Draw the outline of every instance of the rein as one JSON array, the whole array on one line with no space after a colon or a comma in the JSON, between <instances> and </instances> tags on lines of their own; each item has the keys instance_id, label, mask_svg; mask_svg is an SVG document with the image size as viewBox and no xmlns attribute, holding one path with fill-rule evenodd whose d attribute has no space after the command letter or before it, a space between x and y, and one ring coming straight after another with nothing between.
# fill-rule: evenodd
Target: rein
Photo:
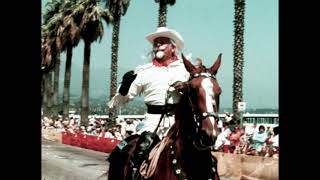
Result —
<instances>
[{"instance_id":1,"label":"rein","mask_svg":"<svg viewBox=\"0 0 320 180\"><path fill-rule=\"evenodd\" d=\"M197 134L200 124L201 121L208 117L213 117L216 119L218 118L218 114L215 112L207 112L197 113L194 104L192 103L190 86L188 84L187 88L187 92L186 94L188 98L188 101L191 107L191 111L193 115L193 118L198 128L196 128L196 132ZM170 146L170 156L172 160L173 161L171 161L174 173L178 178L180 180L187 180L187 176L185 172L183 171L181 166L179 162L178 161L178 156L176 150L176 144L175 146L176 141L174 141ZM201 77L211 78L216 79L216 78L213 74L207 73L196 73L191 76L190 77L189 81L196 78ZM212 166L209 180L210 180L214 179L216 171L217 170L213 167ZM193 139L193 145L196 149L201 151L205 150L210 149L210 146L203 148L199 148L199 147L195 145L195 141Z\"/></svg>"},{"instance_id":2,"label":"rein","mask_svg":"<svg viewBox=\"0 0 320 180\"><path fill-rule=\"evenodd\" d=\"M161 113L161 116L158 124L156 128L153 133L155 136L156 134L156 133L165 115L169 113L167 113L168 107L168 103L167 103L169 98L168 91L169 93L169 89L168 89L166 94L164 111Z\"/></svg>"}]
</instances>

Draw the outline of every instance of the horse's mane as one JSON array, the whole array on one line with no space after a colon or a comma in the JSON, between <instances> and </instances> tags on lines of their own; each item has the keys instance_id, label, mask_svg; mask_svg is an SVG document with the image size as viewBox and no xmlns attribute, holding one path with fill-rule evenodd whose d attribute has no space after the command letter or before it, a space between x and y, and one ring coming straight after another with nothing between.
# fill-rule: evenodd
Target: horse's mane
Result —
<instances>
[{"instance_id":1,"label":"horse's mane","mask_svg":"<svg viewBox=\"0 0 320 180\"><path fill-rule=\"evenodd\" d=\"M186 93L181 97L180 101L177 106L175 115L175 119L176 127L175 127L179 133L177 134L180 135L183 140L183 141L187 141L188 138L191 138L190 134L191 136L194 132L195 134L195 127L196 125L193 119L193 114L190 102L189 101L188 93L187 95Z\"/></svg>"}]
</instances>

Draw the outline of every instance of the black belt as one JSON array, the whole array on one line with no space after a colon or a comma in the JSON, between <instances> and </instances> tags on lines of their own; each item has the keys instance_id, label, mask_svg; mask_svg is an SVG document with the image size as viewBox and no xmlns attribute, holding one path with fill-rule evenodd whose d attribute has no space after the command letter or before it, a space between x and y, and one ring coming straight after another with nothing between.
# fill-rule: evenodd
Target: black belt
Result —
<instances>
[{"instance_id":1,"label":"black belt","mask_svg":"<svg viewBox=\"0 0 320 180\"><path fill-rule=\"evenodd\" d=\"M167 113L172 114L173 114L174 111L176 106L175 104L167 104L166 106L164 105L148 105L147 103L147 113L152 114L164 114L162 113L169 114Z\"/></svg>"}]
</instances>

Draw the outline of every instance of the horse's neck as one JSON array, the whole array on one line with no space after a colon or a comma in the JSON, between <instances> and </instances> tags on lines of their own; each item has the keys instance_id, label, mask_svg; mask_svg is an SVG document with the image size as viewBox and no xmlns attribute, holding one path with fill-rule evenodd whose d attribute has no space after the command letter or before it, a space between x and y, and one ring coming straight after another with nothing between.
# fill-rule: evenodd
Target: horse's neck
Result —
<instances>
[{"instance_id":1,"label":"horse's neck","mask_svg":"<svg viewBox=\"0 0 320 180\"><path fill-rule=\"evenodd\" d=\"M188 97L183 96L180 101L177 107L175 115L176 127L176 131L175 142L175 146L176 152L182 168L188 174L199 174L193 170L197 167L199 173L200 172L204 171L203 173L205 174L206 167L209 165L209 161L211 156L210 150L206 151L199 151L195 149L192 143L192 137L195 132L195 123L193 117L191 106L190 106Z\"/></svg>"},{"instance_id":2,"label":"horse's neck","mask_svg":"<svg viewBox=\"0 0 320 180\"><path fill-rule=\"evenodd\" d=\"M187 96L188 95L183 95L177 107L175 112L175 116L176 128L184 134L188 134L193 133L188 131L192 131L194 124L192 108L191 108L189 100Z\"/></svg>"},{"instance_id":3,"label":"horse's neck","mask_svg":"<svg viewBox=\"0 0 320 180\"><path fill-rule=\"evenodd\" d=\"M211 167L211 154L210 150L203 151L199 151L194 148L192 144L192 142L186 142L182 140L182 137L176 137L178 138L175 143L175 150L177 155L176 155L181 168L187 179L196 179L198 178L202 179L206 178L210 176L208 169L212 168Z\"/></svg>"}]
</instances>

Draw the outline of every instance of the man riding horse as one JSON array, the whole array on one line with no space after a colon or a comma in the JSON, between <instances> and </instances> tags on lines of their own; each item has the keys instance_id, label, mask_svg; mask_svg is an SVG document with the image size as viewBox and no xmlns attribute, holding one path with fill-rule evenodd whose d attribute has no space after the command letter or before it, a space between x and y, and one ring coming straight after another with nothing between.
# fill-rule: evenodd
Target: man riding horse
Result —
<instances>
[{"instance_id":1,"label":"man riding horse","mask_svg":"<svg viewBox=\"0 0 320 180\"><path fill-rule=\"evenodd\" d=\"M178 103L180 95L176 92L170 93L168 90L170 85L180 81L183 82L188 80L189 74L185 68L181 58L176 55L177 50L181 51L184 46L184 41L180 34L174 30L163 27L159 27L157 31L146 36L147 40L153 45L153 53L152 62L141 66L138 66L134 72L132 71L128 72L124 75L123 80L118 93L114 97L109 105L112 107L118 105L123 105L136 96L142 94L144 97L144 101L147 107L147 111L144 121L144 127L137 132L140 136L140 141L136 148L132 162L136 168L141 164L148 148L152 142L151 134L155 131L160 120L161 115L164 114L156 134L161 138L165 136L170 127L174 124L174 120L173 113L175 104Z\"/></svg>"},{"instance_id":2,"label":"man riding horse","mask_svg":"<svg viewBox=\"0 0 320 180\"><path fill-rule=\"evenodd\" d=\"M176 104L180 101L181 94L178 92L171 89L183 86L183 83L189 80L190 73L186 69L182 58L175 53L182 50L184 46L184 41L181 35L174 30L164 27L159 27L157 31L146 36L147 40L153 45L153 54L151 62L137 67L134 71L127 72L123 77L119 91L112 99L109 103L109 107L120 106L124 105L138 95L144 95L144 101L147 107L147 112L143 121L144 126L136 133L141 136L140 137L137 143L131 162L134 174L138 172L139 167L149 152L154 139L161 139L167 135L169 129L174 123L174 112ZM159 137L154 137L154 133L158 136Z\"/></svg>"}]
</instances>

